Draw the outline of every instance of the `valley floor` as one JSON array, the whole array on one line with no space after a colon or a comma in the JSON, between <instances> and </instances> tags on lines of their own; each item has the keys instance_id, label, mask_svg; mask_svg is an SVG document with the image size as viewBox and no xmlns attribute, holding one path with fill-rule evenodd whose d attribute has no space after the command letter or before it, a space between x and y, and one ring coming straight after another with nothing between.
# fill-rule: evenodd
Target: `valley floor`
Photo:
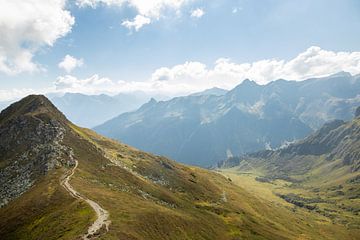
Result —
<instances>
[{"instance_id":1,"label":"valley floor","mask_svg":"<svg viewBox=\"0 0 360 240\"><path fill-rule=\"evenodd\" d=\"M318 228L325 235L325 239L360 239L360 218L358 210L359 202L357 200L350 202L331 196L332 192L327 187L326 190L319 188L312 188L307 185L295 184L279 179L270 181L254 171L254 172L241 171L238 167L216 170L221 174L232 180L232 182L240 187L245 189L252 195L261 202L273 206L275 212L280 212L297 217L297 222L306 222L308 226L312 229ZM320 239L308 232L304 231L304 233L296 239ZM295 223L289 220L289 225Z\"/></svg>"}]
</instances>

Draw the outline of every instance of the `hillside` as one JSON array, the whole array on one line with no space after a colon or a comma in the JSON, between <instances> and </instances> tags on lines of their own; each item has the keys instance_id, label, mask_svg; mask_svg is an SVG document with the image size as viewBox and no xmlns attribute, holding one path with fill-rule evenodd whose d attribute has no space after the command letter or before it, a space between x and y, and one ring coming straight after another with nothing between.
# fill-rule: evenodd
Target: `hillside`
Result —
<instances>
[{"instance_id":1,"label":"hillside","mask_svg":"<svg viewBox=\"0 0 360 240\"><path fill-rule=\"evenodd\" d=\"M281 149L256 152L238 157L232 157L218 165L231 174L253 176L258 182L269 183L275 186L282 182L286 182L286 184L280 184L274 192L278 195L294 205L312 210L329 217L334 221L345 223L349 226L360 228L360 170L360 107L356 110L354 119L347 122L336 120L326 124L313 134L306 138Z\"/></svg>"},{"instance_id":2,"label":"hillside","mask_svg":"<svg viewBox=\"0 0 360 240\"><path fill-rule=\"evenodd\" d=\"M360 105L360 77L344 73L340 73L329 77L300 81L292 81L278 80L265 85L259 85L252 81L246 80L236 87L222 95L208 95L180 97L167 101L150 101L135 112L125 113L95 128L97 132L106 136L117 139L146 151L167 156L184 163L206 167L214 165L220 160L233 155L239 155L268 148L276 148L288 142L303 138L326 122L335 119L350 120L356 106Z\"/></svg>"},{"instance_id":3,"label":"hillside","mask_svg":"<svg viewBox=\"0 0 360 240\"><path fill-rule=\"evenodd\" d=\"M220 174L194 167L188 167L162 157L149 154L99 135L90 130L78 127L69 122L44 96L28 96L0 113L0 135L1 139L0 164L2 186L6 186L0 195L3 205L0 209L0 234L2 239L77 239L82 236L86 239L98 238L105 239L269 239L356 239L360 233L355 229L347 229L343 224L333 223L323 216L299 210L295 216L286 201L277 206L269 200L256 197L247 189ZM101 227L93 236L86 234L93 230L94 225Z\"/></svg>"}]
</instances>

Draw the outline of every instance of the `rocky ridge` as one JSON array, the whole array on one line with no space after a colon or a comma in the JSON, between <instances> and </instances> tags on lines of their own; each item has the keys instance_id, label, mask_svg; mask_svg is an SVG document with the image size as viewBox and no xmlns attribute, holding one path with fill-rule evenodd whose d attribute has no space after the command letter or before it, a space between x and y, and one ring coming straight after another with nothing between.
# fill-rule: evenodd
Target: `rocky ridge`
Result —
<instances>
[{"instance_id":1,"label":"rocky ridge","mask_svg":"<svg viewBox=\"0 0 360 240\"><path fill-rule=\"evenodd\" d=\"M0 164L3 166L0 169L0 184L2 187L0 190L0 207L4 206L11 200L18 197L36 183L36 180L50 171L61 166L73 166L75 163L73 156L72 149L62 144L63 137L66 133L66 128L62 122L50 118L48 114L53 114L54 107L47 99L40 96L31 96L26 99L28 103L24 109L24 114L18 115L14 115L10 118L4 120L4 116L12 109L18 109L22 107L14 103L10 110L4 111L0 114Z\"/></svg>"}]
</instances>

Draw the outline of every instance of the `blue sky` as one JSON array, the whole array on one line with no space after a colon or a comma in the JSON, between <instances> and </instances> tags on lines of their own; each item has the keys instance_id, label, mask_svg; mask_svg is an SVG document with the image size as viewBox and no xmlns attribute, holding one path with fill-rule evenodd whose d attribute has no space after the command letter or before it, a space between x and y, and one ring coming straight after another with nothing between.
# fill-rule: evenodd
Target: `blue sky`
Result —
<instances>
[{"instance_id":1,"label":"blue sky","mask_svg":"<svg viewBox=\"0 0 360 240\"><path fill-rule=\"evenodd\" d=\"M0 30L0 34L7 34L17 41L0 40L0 99L5 99L23 93L40 91L76 91L90 93L121 91L146 90L150 88L155 92L157 88L171 94L181 93L175 89L183 88L185 93L215 86L229 88L239 83L246 77L252 78L259 83L263 84L280 77L297 80L310 76L317 76L329 74L339 70L346 70L358 75L360 43L360 1L354 0L263 0L259 1L243 0L111 0L96 0L58 1L52 4L44 0L28 0L33 9L24 10L24 1L15 0L11 3L0 0ZM67 54L83 63L76 66L68 67L69 72L58 66ZM137 15L149 23L137 28L128 29L123 23L127 20L131 23ZM296 58L303 53L308 56L315 54L317 58L304 72L298 71L303 68L298 61L307 62L306 58ZM36 21L48 24L42 29L31 25ZM19 20L11 16L23 12L24 17ZM44 7L44 12L37 17L35 12ZM322 70L315 69L314 64L323 64ZM196 17L191 15L196 9L201 13ZM31 55L30 59L20 57L24 53ZM45 13L53 10L53 16ZM250 69L245 64L254 64ZM62 82L54 87L55 81ZM265 59L269 62L258 62Z\"/></svg>"}]
</instances>

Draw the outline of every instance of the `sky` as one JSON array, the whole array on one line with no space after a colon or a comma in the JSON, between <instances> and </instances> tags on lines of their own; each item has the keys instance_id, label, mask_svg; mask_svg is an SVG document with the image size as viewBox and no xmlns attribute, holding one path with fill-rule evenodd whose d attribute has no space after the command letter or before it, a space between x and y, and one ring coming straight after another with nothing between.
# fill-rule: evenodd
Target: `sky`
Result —
<instances>
[{"instance_id":1,"label":"sky","mask_svg":"<svg viewBox=\"0 0 360 240\"><path fill-rule=\"evenodd\" d=\"M347 71L354 75L360 74L360 1L354 0L192 0L0 0L0 101L11 100L31 93L68 92L77 92L92 94L143 91L156 94L178 95L190 93L214 87L230 89L241 83L244 79L248 78L260 84L266 84L280 78L291 80L303 80L307 78L330 75L340 71Z\"/></svg>"}]
</instances>

